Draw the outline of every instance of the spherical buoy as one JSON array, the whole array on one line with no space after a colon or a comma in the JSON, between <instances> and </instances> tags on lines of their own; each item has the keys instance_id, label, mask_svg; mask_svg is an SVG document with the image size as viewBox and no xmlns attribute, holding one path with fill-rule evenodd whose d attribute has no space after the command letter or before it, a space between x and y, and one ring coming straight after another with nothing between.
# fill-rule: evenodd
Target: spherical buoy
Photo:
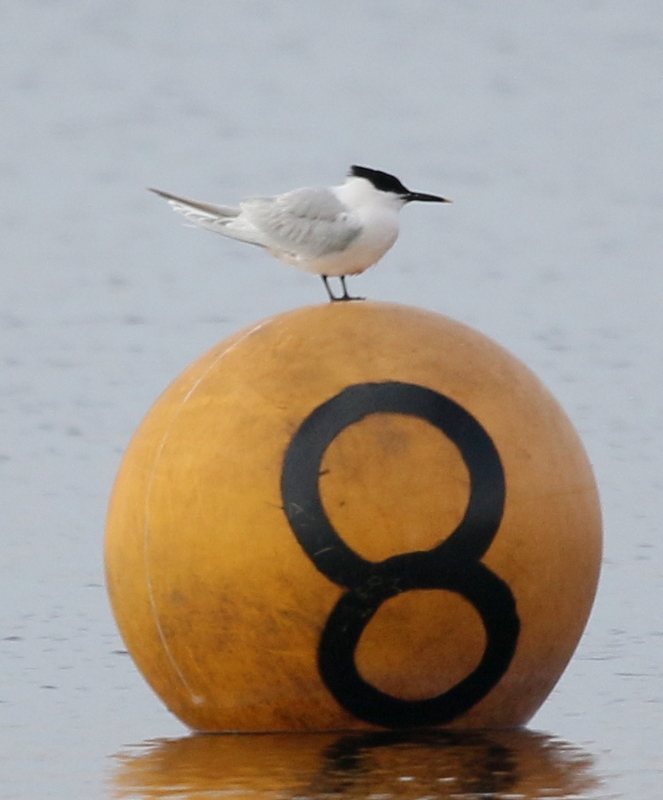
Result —
<instances>
[{"instance_id":1,"label":"spherical buoy","mask_svg":"<svg viewBox=\"0 0 663 800\"><path fill-rule=\"evenodd\" d=\"M128 650L157 694L189 727L209 731L321 730L431 726L500 727L522 725L533 715L557 681L579 640L594 598L601 556L601 522L596 486L583 446L557 402L524 365L484 335L440 315L392 303L335 303L300 309L268 319L226 339L186 370L161 396L140 426L125 455L111 499L106 540L106 565L111 602Z\"/></svg>"}]
</instances>

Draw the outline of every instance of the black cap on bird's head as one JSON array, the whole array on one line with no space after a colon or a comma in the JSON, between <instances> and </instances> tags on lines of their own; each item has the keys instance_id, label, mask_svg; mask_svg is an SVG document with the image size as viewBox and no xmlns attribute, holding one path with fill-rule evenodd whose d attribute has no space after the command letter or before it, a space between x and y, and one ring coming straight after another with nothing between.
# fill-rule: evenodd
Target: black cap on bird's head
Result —
<instances>
[{"instance_id":1,"label":"black cap on bird's head","mask_svg":"<svg viewBox=\"0 0 663 800\"><path fill-rule=\"evenodd\" d=\"M388 173L363 166L353 165L350 171L350 176L363 178L367 180L379 191L391 193L396 195L402 198L403 202L422 201L427 202L453 202L445 198L436 195L414 192L407 189L399 179Z\"/></svg>"}]
</instances>

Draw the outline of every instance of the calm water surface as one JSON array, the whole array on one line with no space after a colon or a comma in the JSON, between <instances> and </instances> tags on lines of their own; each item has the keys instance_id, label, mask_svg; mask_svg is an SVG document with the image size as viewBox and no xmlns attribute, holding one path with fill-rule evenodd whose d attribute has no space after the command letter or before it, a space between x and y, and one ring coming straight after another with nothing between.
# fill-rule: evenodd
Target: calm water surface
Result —
<instances>
[{"instance_id":1,"label":"calm water surface","mask_svg":"<svg viewBox=\"0 0 663 800\"><path fill-rule=\"evenodd\" d=\"M663 561L661 553L663 302L660 78L663 59L663 18L658 0L598 0L488 4L433 0L319 3L125 1L27 0L0 7L0 182L0 362L0 542L0 798L307 797L513 797L651 798L663 788ZM605 515L605 559L599 594L584 638L568 670L527 731L499 733L288 737L192 737L156 700L126 655L109 610L103 579L102 539L107 499L124 447L153 401L182 369L223 337L263 317L325 299L319 280L272 262L260 252L188 229L142 188L150 184L215 202L339 180L351 162L395 171L407 185L454 198L450 208L405 209L403 237L378 268L354 281L354 292L444 312L485 332L526 362L556 395L575 423L595 467Z\"/></svg>"}]
</instances>

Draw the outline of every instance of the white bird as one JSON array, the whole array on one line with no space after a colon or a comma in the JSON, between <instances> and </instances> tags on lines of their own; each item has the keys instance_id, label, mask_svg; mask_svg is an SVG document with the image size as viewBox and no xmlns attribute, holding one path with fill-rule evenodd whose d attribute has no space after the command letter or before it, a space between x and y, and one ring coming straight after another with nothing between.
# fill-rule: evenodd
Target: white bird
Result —
<instances>
[{"instance_id":1,"label":"white bird","mask_svg":"<svg viewBox=\"0 0 663 800\"><path fill-rule=\"evenodd\" d=\"M436 202L452 202L440 196L409 191L396 176L377 170L353 165L344 184L332 187L305 187L271 197L254 197L240 202L239 207L219 206L191 200L155 189L149 189L161 196L190 223L234 239L259 246L281 261L322 277L330 301L364 299L349 296L345 283L346 276L362 273L377 262L395 244L399 231L399 213L405 204L413 201ZM342 296L335 296L327 282L330 276L339 277L343 291Z\"/></svg>"}]
</instances>

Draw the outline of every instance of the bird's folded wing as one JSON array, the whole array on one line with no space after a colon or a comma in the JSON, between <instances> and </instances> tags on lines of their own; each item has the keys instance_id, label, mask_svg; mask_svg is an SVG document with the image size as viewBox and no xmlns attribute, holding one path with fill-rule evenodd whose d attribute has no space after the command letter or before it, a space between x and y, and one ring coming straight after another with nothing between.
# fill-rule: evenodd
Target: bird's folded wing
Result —
<instances>
[{"instance_id":1,"label":"bird's folded wing","mask_svg":"<svg viewBox=\"0 0 663 800\"><path fill-rule=\"evenodd\" d=\"M342 251L360 234L361 227L348 210L329 189L322 188L304 188L270 198L255 198L241 202L241 215L264 235L268 247L279 248L301 257L318 257Z\"/></svg>"}]
</instances>

